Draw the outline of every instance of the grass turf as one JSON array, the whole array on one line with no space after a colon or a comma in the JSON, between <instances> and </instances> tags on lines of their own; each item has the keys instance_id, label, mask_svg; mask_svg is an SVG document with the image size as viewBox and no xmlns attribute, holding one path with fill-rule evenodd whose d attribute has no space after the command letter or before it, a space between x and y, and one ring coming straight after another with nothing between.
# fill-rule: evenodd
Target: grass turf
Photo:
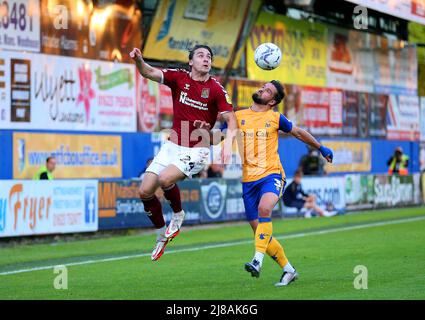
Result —
<instances>
[{"instance_id":1,"label":"grass turf","mask_svg":"<svg viewBox=\"0 0 425 320\"><path fill-rule=\"evenodd\" d=\"M166 254L157 262L151 262L149 256L115 261L94 263L68 267L68 290L54 290L53 283L56 276L52 269L5 275L0 275L0 299L239 299L425 299L425 294L423 282L425 271L425 220L421 220L319 234L308 234L315 231L414 217L425 216L425 208L411 208L380 211L372 211L329 218L274 220L274 235L279 237L304 232L305 236L280 240L291 262L300 274L300 279L287 287L276 288L272 285L280 278L281 271L275 262L266 256L259 280L252 277L243 269L243 264L251 259L254 251L252 233L248 224L220 225L204 229L184 228L179 236L168 245L167 249L192 248L207 245L245 240L244 243L215 248ZM0 272L44 266L150 252L156 237L152 234L118 236L100 239L37 245L18 245L0 249ZM352 284L356 276L353 272L355 265L365 265L368 270L368 290L356 290Z\"/></svg>"}]
</instances>

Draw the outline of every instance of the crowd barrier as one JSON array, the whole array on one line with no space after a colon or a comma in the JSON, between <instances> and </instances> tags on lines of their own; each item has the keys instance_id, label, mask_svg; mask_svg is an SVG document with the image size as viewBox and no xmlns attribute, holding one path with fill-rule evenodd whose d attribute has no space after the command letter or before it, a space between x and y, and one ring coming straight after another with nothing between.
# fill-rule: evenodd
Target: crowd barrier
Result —
<instances>
[{"instance_id":1,"label":"crowd barrier","mask_svg":"<svg viewBox=\"0 0 425 320\"><path fill-rule=\"evenodd\" d=\"M0 130L0 148L3 152L0 162L0 179L32 179L33 175L44 162L47 155L56 155L58 164L55 173L55 178L68 179L130 179L138 176L145 167L148 159L157 154L164 140L164 136L160 133L95 133L63 131L59 132ZM412 173L420 171L420 155L425 154L425 143L420 147L419 141L395 141L376 139L327 138L320 141L334 150L334 161L331 166L325 168L327 172L342 175L351 173L356 174L378 174L387 172L388 168L386 164L388 160L393 154L395 148L402 147L405 153L410 157L408 169ZM294 138L280 137L278 150L281 161L286 173L291 176L298 169L300 160L307 152L307 146ZM231 178L240 178L240 166L228 166L226 174L231 174ZM238 162L235 154L234 164Z\"/></svg>"},{"instance_id":2,"label":"crowd barrier","mask_svg":"<svg viewBox=\"0 0 425 320\"><path fill-rule=\"evenodd\" d=\"M182 205L186 213L185 224L199 224L226 221L242 220L245 216L244 206L242 196L242 186L239 179L194 179L180 182L179 186L181 194ZM142 203L139 198L138 191L140 182L137 180L123 180L121 181L99 181L99 229L115 229L128 228L151 227L152 225L144 212ZM158 189L157 194L161 202L165 219L168 224L172 215L172 211L168 203L164 198L161 189ZM280 207L277 205L273 213L276 216L280 216Z\"/></svg>"},{"instance_id":3,"label":"crowd barrier","mask_svg":"<svg viewBox=\"0 0 425 320\"><path fill-rule=\"evenodd\" d=\"M87 232L118 229L153 227L144 210L138 192L140 180L133 180L64 180L42 181L20 180L0 180L0 237ZM325 208L331 203L338 210L344 211L416 205L425 203L425 174L416 174L405 176L371 175L350 174L345 176L323 177L304 177L302 184L305 192L315 194L318 205ZM185 225L189 225L242 220L246 219L242 193L242 186L239 179L215 179L194 179L182 181L179 185L183 207L186 213ZM273 211L273 218L290 216L297 212L292 209L286 208L280 200ZM170 221L172 212L159 187L157 195L161 201L166 222ZM289 178L286 185L292 182Z\"/></svg>"},{"instance_id":4,"label":"crowd barrier","mask_svg":"<svg viewBox=\"0 0 425 320\"><path fill-rule=\"evenodd\" d=\"M351 174L346 176L326 177L304 177L302 184L305 191L315 195L319 206L326 208L331 202L336 210L344 211L414 205L425 202L424 192L421 190L420 173L406 176L370 175ZM185 224L199 224L228 221L245 220L245 213L242 192L242 186L239 179L214 179L196 179L182 181L179 185L183 207L186 213ZM99 181L99 229L109 229L151 227L151 222L144 213L142 204L138 195L138 189L140 182L136 180L124 180L120 181ZM273 217L283 217L293 215L295 210L286 208L280 200L273 211ZM172 213L169 205L159 189L157 195L161 201L165 218L168 224ZM287 179L287 186L293 180Z\"/></svg>"}]
</instances>

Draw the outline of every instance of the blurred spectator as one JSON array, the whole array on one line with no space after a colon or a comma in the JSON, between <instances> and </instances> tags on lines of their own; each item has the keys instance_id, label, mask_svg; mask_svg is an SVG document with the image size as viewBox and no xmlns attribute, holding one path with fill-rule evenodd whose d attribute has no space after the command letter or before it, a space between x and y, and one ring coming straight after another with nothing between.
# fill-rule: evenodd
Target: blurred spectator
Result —
<instances>
[{"instance_id":1,"label":"blurred spectator","mask_svg":"<svg viewBox=\"0 0 425 320\"><path fill-rule=\"evenodd\" d=\"M52 180L54 179L53 174L54 169L55 171L56 165L56 158L53 156L51 156L46 159L46 165L43 166L39 168L39 169L36 173L33 178L33 180Z\"/></svg>"},{"instance_id":2,"label":"blurred spectator","mask_svg":"<svg viewBox=\"0 0 425 320\"><path fill-rule=\"evenodd\" d=\"M286 207L294 207L301 211L305 211L305 217L310 218L313 211L322 216L330 217L329 216L337 215L337 211L328 211L321 208L316 204L316 197L312 194L308 194L303 190L301 185L302 173L300 170L297 170L292 181L285 190L283 197L283 201Z\"/></svg>"},{"instance_id":3,"label":"blurred spectator","mask_svg":"<svg viewBox=\"0 0 425 320\"><path fill-rule=\"evenodd\" d=\"M409 158L407 155L403 154L403 151L401 147L397 147L394 152L394 154L387 162L387 166L389 166L388 173L388 174L393 175L391 174L407 175L408 173L408 164Z\"/></svg>"},{"instance_id":4,"label":"blurred spectator","mask_svg":"<svg viewBox=\"0 0 425 320\"><path fill-rule=\"evenodd\" d=\"M301 158L299 164L299 170L301 170L304 175L315 175L317 176L326 174L324 167L326 163L326 160L322 157L320 155L319 151L311 146L307 146L308 150L308 153Z\"/></svg>"},{"instance_id":5,"label":"blurred spectator","mask_svg":"<svg viewBox=\"0 0 425 320\"><path fill-rule=\"evenodd\" d=\"M145 173L150 164L152 163L153 159L154 158L149 158L146 162L145 167L139 174L139 178L142 180Z\"/></svg>"},{"instance_id":6,"label":"blurred spectator","mask_svg":"<svg viewBox=\"0 0 425 320\"><path fill-rule=\"evenodd\" d=\"M208 178L220 178L224 175L223 174L224 169L222 165L218 164L216 164L212 163L209 167L207 173Z\"/></svg>"},{"instance_id":7,"label":"blurred spectator","mask_svg":"<svg viewBox=\"0 0 425 320\"><path fill-rule=\"evenodd\" d=\"M420 148L419 156L420 170L421 172L425 172L425 144L421 143Z\"/></svg>"}]
</instances>

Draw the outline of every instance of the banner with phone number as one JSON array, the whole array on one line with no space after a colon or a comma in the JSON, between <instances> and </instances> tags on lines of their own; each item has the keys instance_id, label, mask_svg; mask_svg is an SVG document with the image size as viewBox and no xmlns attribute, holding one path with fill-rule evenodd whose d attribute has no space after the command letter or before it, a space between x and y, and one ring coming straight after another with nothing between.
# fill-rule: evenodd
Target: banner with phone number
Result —
<instances>
[{"instance_id":1,"label":"banner with phone number","mask_svg":"<svg viewBox=\"0 0 425 320\"><path fill-rule=\"evenodd\" d=\"M58 234L62 233L89 232L98 230L98 191L97 180L47 181L3 180L0 183L0 237L7 237L29 235Z\"/></svg>"}]
</instances>

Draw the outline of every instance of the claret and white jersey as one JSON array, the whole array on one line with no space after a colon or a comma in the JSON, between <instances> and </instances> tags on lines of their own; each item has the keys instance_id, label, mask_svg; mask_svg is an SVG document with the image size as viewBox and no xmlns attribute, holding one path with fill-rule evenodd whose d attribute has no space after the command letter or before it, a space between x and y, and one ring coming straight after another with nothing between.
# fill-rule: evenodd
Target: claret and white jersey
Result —
<instances>
[{"instance_id":1,"label":"claret and white jersey","mask_svg":"<svg viewBox=\"0 0 425 320\"><path fill-rule=\"evenodd\" d=\"M218 114L233 111L231 101L226 91L220 83L214 78L210 77L205 81L197 81L192 79L188 71L180 69L162 69L163 76L161 82L171 88L173 101L173 125L169 140L162 146L160 151L146 171L158 174L169 164L175 165L187 176L191 176L200 172L206 164L209 156L209 143L204 142L200 135L196 134L193 124L195 120L200 120L208 123L213 127L216 121Z\"/></svg>"}]
</instances>

